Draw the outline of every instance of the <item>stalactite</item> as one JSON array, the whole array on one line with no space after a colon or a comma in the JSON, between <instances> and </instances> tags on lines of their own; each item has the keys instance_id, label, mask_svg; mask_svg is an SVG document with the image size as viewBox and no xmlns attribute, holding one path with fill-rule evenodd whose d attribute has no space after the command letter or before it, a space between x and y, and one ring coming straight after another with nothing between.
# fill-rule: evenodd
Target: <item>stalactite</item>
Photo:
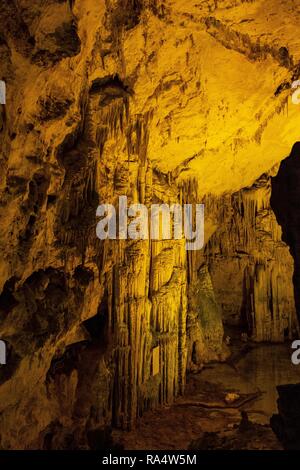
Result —
<instances>
[{"instance_id":1,"label":"stalactite","mask_svg":"<svg viewBox=\"0 0 300 470\"><path fill-rule=\"evenodd\" d=\"M253 186L231 193L256 178L258 170L279 161L282 151L299 131L285 121L290 82L299 78L299 65L294 65L288 46L293 50L289 28L277 28L281 35L269 33L277 16L272 4L260 39L250 31L254 24L262 25L262 16L252 0L216 0L194 5L190 12L186 2L159 0L118 0L70 2L4 2L4 15L0 16L0 46L1 78L7 85L7 103L0 122L2 175L1 186L1 243L4 248L1 263L0 331L12 352L12 368L0 375L1 447L52 448L90 448L92 434L113 424L128 429L145 410L171 403L185 389L186 370L199 371L205 362L226 359L228 351L223 343L223 321L241 325L257 341L280 341L292 335L295 328L290 257L269 204L269 174L261 178ZM205 204L205 250L186 252L184 240L99 240L95 234L97 205L111 202L117 210L119 196L127 196L129 205L133 203ZM282 144L265 155L273 132ZM250 16L239 18L243 3L252 3ZM278 13L286 13L289 25L295 12L278 4ZM258 77L262 69L269 80ZM230 15L233 7L235 20L233 25ZM229 60L233 71L227 74ZM23 4L16 11L14 3Z\"/></svg>"},{"instance_id":2,"label":"stalactite","mask_svg":"<svg viewBox=\"0 0 300 470\"><path fill-rule=\"evenodd\" d=\"M207 206L206 210L213 214L217 221L218 229L211 237L205 249L205 257L212 272L216 292L222 300L225 321L232 322L246 322L245 327L255 341L270 341L277 342L293 337L297 329L292 282L293 264L288 248L281 242L281 230L270 207L271 184L270 175L264 174L250 187L243 189L229 197L225 196L217 198L206 197ZM230 292L223 286L232 281L232 288L238 285L238 291ZM244 285L244 293L241 297L242 287ZM226 294L230 296L230 300L226 300ZM228 281L226 281L224 276L228 276Z\"/></svg>"}]
</instances>

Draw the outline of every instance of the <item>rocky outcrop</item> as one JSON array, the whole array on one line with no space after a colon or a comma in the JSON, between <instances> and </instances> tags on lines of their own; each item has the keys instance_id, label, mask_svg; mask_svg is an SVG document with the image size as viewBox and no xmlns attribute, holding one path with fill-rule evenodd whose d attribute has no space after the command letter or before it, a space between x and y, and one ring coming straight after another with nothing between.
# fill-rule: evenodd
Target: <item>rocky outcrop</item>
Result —
<instances>
[{"instance_id":1,"label":"rocky outcrop","mask_svg":"<svg viewBox=\"0 0 300 470\"><path fill-rule=\"evenodd\" d=\"M272 193L271 202L272 208L282 229L282 238L290 248L291 254L294 260L294 272L293 276L295 301L298 317L300 319L300 238L299 233L300 217L299 204L298 204L300 193L299 185L300 179L300 143L296 142L293 147L290 156L285 159L281 164L278 173L272 180Z\"/></svg>"},{"instance_id":2,"label":"rocky outcrop","mask_svg":"<svg viewBox=\"0 0 300 470\"><path fill-rule=\"evenodd\" d=\"M299 404L300 388L300 384L289 384L287 385L282 385L277 387L279 397L278 400L278 408L279 414L273 415L270 421L272 429L283 446L285 450L300 450L300 427L299 423L300 419L300 409Z\"/></svg>"}]
</instances>

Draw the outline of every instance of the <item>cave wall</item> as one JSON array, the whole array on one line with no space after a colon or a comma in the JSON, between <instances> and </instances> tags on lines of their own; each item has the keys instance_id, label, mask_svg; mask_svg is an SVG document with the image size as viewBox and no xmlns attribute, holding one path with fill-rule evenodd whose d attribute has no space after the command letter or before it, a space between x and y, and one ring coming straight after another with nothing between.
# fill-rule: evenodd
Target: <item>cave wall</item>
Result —
<instances>
[{"instance_id":1,"label":"cave wall","mask_svg":"<svg viewBox=\"0 0 300 470\"><path fill-rule=\"evenodd\" d=\"M171 404L176 396L184 391L188 342L194 343L192 332L186 333L187 315L187 261L184 241L99 241L96 236L96 208L101 202L117 204L119 195L128 195L128 204L139 201L146 204L182 202L181 189L171 185L168 177L155 168L147 156L151 113L137 114L132 108L134 94L130 80L124 80L123 61L119 48L120 28L132 28L140 15L135 3L129 5L128 16L123 17L124 5L115 5L110 13L101 2L93 11L95 22L77 23L68 2L53 2L51 11L41 10L38 1L35 9L24 8L21 15L25 38L7 37L8 47L18 56L13 59L8 56L7 71L8 96L1 142L4 173L1 182L1 243L3 254L1 265L0 332L9 349L8 367L1 367L0 410L1 448L86 448L90 446L88 437L96 430L112 424L128 430L144 410L163 404ZM204 342L195 362L201 363L212 358ZM60 44L62 27L72 31L69 48ZM222 349L222 321L219 314L216 347ZM107 55L113 63L104 68L103 61ZM6 4L7 15L12 13L13 5ZM97 24L102 24L100 38ZM26 66L31 68L23 78ZM35 41L30 39L33 28Z\"/></svg>"},{"instance_id":2,"label":"cave wall","mask_svg":"<svg viewBox=\"0 0 300 470\"><path fill-rule=\"evenodd\" d=\"M282 38L272 48L246 31L248 22L225 27L229 13L242 19L247 15L264 31L264 14L254 2L211 1L199 2L140 0L75 1L3 0L0 6L0 76L7 83L7 105L1 108L0 250L0 337L8 343L8 365L0 368L0 448L91 448L89 436L104 426L132 427L144 410L173 401L184 389L186 370L196 370L210 360L224 360L228 353L223 344L222 309L226 320L237 314L243 301L257 340L281 340L287 327L290 335L293 309L289 288L282 293L281 277L290 274L290 261L285 245L277 245L277 227L264 229L264 221L273 224L264 197L247 197L247 190L237 193L280 159L298 131L296 123L286 132L283 125L287 103L287 86L274 93L283 82L297 76L297 50L292 46L294 56L281 50ZM206 199L206 252L186 254L183 241L99 241L96 237L96 207L102 202L116 203L118 196L127 194L129 202L198 202L213 191ZM234 287L245 284L247 295L224 292L225 255L230 258ZM276 132L283 138L274 153L264 153L269 134ZM246 89L240 89L242 69L248 77ZM248 114L237 115L242 99ZM280 263L273 252L276 248L287 262ZM232 64L231 73L221 74L230 59ZM263 286L265 298L252 300ZM253 219L263 235L253 234ZM281 304L288 306L285 318L281 318ZM269 81L263 79L262 70L268 70ZM221 215L225 205L232 215ZM216 133L216 122L220 123L220 134ZM234 196L222 196L225 190Z\"/></svg>"},{"instance_id":3,"label":"cave wall","mask_svg":"<svg viewBox=\"0 0 300 470\"><path fill-rule=\"evenodd\" d=\"M239 325L254 341L263 341L280 342L294 337L297 332L298 324L295 306L293 283L294 262L287 244L283 241L281 228L277 221L270 202L272 190L272 177L279 171L277 166L256 180L253 185L242 189L235 193L218 198L208 196L206 206L208 214L215 214L217 228L210 238L205 250L205 258L210 270L217 300L221 306L223 313L223 321L229 325Z\"/></svg>"}]
</instances>

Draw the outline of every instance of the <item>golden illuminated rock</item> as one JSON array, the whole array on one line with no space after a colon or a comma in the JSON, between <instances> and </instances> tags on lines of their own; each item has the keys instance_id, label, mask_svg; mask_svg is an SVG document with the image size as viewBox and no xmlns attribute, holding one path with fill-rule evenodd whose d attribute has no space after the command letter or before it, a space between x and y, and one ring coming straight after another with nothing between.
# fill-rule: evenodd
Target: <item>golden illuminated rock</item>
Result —
<instances>
[{"instance_id":1,"label":"golden illuminated rock","mask_svg":"<svg viewBox=\"0 0 300 470\"><path fill-rule=\"evenodd\" d=\"M89 448L89 436L110 424L130 429L144 410L170 403L185 390L186 372L213 360L225 360L229 352L223 341L223 321L237 323L242 315L255 341L282 341L297 329L293 297L292 277L293 263L270 205L270 173L287 154L299 135L300 108L290 103L291 83L299 78L300 43L298 32L300 11L293 0L284 1L240 0L77 0L63 1L21 0L17 2L5 0L0 4L0 78L7 83L7 103L0 113L1 178L0 183L0 338L5 340L9 351L8 364L0 368L0 448ZM205 248L200 252L186 253L184 240L101 240L96 238L96 207L103 202L116 204L121 195L127 195L130 202L161 203L206 202Z\"/></svg>"}]
</instances>

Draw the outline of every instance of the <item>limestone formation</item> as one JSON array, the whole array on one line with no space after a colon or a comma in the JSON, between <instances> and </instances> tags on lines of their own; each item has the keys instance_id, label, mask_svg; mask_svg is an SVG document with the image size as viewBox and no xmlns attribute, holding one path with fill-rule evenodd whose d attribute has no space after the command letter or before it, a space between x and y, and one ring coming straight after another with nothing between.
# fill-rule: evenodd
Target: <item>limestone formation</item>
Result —
<instances>
[{"instance_id":1,"label":"limestone formation","mask_svg":"<svg viewBox=\"0 0 300 470\"><path fill-rule=\"evenodd\" d=\"M110 441L110 425L130 429L145 410L172 403L184 391L187 370L198 369L211 360L223 360L230 354L223 341L223 322L242 324L256 341L282 341L296 330L292 282L293 262L270 206L270 176L298 138L300 110L288 104L290 83L300 77L300 51L297 36L300 12L293 1L270 0L267 13L261 0L69 0L2 0L0 6L0 79L6 82L6 105L0 105L0 249L0 339L7 343L7 364L0 366L0 448L5 449L75 449L98 448L95 440ZM118 198L126 194L130 203L206 203L205 249L198 252L185 252L185 240L99 240L96 236L96 207L102 203L117 204Z\"/></svg>"},{"instance_id":2,"label":"limestone formation","mask_svg":"<svg viewBox=\"0 0 300 470\"><path fill-rule=\"evenodd\" d=\"M280 342L294 337L298 330L298 324L295 307L294 297L293 280L294 263L288 247L282 240L282 234L270 204L272 175L277 173L279 168L275 167L268 173L257 179L252 186L242 189L238 192L218 198L208 197L206 206L208 212L215 215L218 227L211 237L206 247L205 254L210 270L218 301L222 308L224 321L230 325L237 325L241 324L245 331L256 341L263 341Z\"/></svg>"}]
</instances>

